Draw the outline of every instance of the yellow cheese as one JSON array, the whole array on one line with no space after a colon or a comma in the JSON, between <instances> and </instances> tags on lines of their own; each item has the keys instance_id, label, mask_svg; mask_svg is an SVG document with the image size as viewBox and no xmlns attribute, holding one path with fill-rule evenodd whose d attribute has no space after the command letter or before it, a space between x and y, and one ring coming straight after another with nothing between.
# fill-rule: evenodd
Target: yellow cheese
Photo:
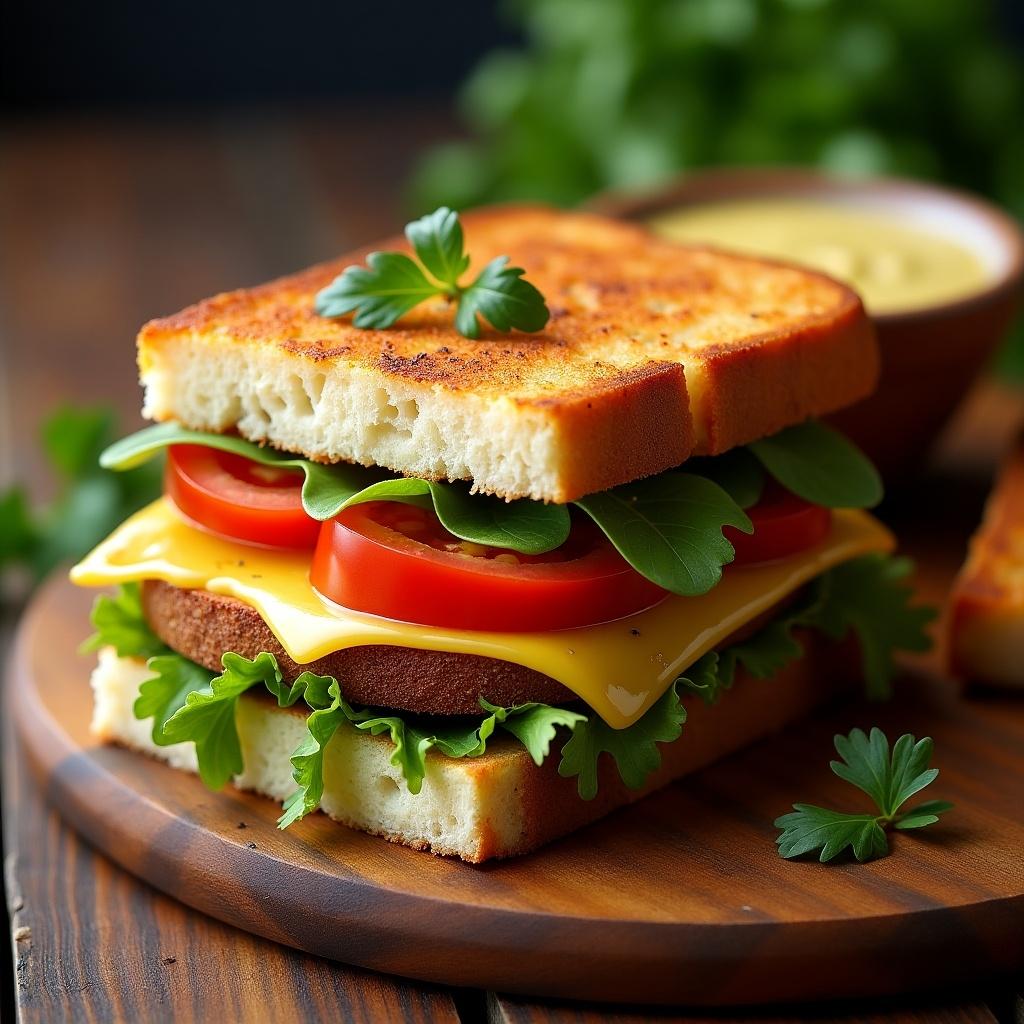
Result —
<instances>
[{"instance_id":1,"label":"yellow cheese","mask_svg":"<svg viewBox=\"0 0 1024 1024\"><path fill-rule=\"evenodd\" d=\"M628 727L655 703L681 671L747 623L832 566L868 552L892 549L892 535L867 513L845 510L835 512L830 534L822 543L796 556L775 563L726 569L721 583L701 597L670 596L651 609L617 621L584 628L538 633L465 631L413 625L343 609L321 597L308 582L309 553L276 551L224 540L187 524L165 498L159 500L129 519L71 571L72 581L89 587L155 578L183 588L199 588L238 599L257 609L291 658L302 665L347 647L381 644L480 655L520 664L554 678L575 693L614 728Z\"/></svg>"}]
</instances>

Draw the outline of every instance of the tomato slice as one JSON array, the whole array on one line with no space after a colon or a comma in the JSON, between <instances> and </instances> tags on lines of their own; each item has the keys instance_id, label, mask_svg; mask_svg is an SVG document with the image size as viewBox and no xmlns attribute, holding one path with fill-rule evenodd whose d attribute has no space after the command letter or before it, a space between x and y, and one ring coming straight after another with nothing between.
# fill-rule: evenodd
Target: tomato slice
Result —
<instances>
[{"instance_id":1,"label":"tomato slice","mask_svg":"<svg viewBox=\"0 0 1024 1024\"><path fill-rule=\"evenodd\" d=\"M323 596L345 607L406 622L463 629L518 632L557 630L617 619L657 603L668 593L633 570L595 527L577 522L567 543L551 553L535 556L464 542L445 531L431 510L393 503L371 502L357 505L323 524L311 567L311 582Z\"/></svg>"},{"instance_id":2,"label":"tomato slice","mask_svg":"<svg viewBox=\"0 0 1024 1024\"><path fill-rule=\"evenodd\" d=\"M165 493L188 519L213 532L230 538L268 546L288 548L312 548L316 543L321 524L306 514L301 503L302 470L267 466L235 454L199 445L174 445L169 447L164 484Z\"/></svg>"},{"instance_id":3,"label":"tomato slice","mask_svg":"<svg viewBox=\"0 0 1024 1024\"><path fill-rule=\"evenodd\" d=\"M781 559L807 549L821 542L828 534L831 523L831 509L805 501L771 481L767 486L759 504L747 510L754 528L752 535L727 526L723 533L737 551L733 565L749 565Z\"/></svg>"}]
</instances>

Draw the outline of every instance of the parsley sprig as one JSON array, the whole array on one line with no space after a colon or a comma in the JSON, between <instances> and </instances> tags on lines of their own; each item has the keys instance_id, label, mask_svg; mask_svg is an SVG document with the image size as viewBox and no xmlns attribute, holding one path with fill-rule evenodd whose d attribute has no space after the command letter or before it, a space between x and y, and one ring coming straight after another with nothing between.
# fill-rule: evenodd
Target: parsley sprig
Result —
<instances>
[{"instance_id":1,"label":"parsley sprig","mask_svg":"<svg viewBox=\"0 0 1024 1024\"><path fill-rule=\"evenodd\" d=\"M355 311L353 323L357 328L386 329L419 304L438 295L456 303L455 327L463 336L473 339L479 337L481 317L499 331L519 330L532 333L543 329L551 315L539 290L523 279L524 269L510 266L508 256L499 256L488 263L474 280L465 285L458 283L471 261L465 251L463 230L457 213L445 206L407 225L404 231L419 262L403 252L372 252L366 259L367 266L352 265L316 295L316 312L323 317L336 317Z\"/></svg>"},{"instance_id":2,"label":"parsley sprig","mask_svg":"<svg viewBox=\"0 0 1024 1024\"><path fill-rule=\"evenodd\" d=\"M824 863L832 860L850 847L856 859L862 863L888 854L887 828L906 830L921 828L938 821L938 816L952 808L952 803L936 800L923 803L907 811L899 810L907 800L930 784L938 776L938 769L927 767L933 751L933 741L927 737L918 741L910 734L901 735L890 752L888 739L880 729L872 728L869 736L855 728L848 736L836 735L833 741L842 761L830 761L830 767L836 775L865 792L875 803L879 813L847 813L808 804L793 804L794 811L778 818L774 825L783 830L777 839L780 856L789 859L820 850L819 860Z\"/></svg>"}]
</instances>

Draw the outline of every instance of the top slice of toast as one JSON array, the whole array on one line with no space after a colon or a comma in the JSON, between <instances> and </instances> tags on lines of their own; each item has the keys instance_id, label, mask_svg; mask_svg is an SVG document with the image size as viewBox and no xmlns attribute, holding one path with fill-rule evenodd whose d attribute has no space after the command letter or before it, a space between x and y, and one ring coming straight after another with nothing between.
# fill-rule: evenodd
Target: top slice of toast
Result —
<instances>
[{"instance_id":1,"label":"top slice of toast","mask_svg":"<svg viewBox=\"0 0 1024 1024\"><path fill-rule=\"evenodd\" d=\"M322 461L350 461L433 479L470 480L480 492L564 502L676 466L694 454L716 454L860 399L874 389L879 359L871 325L855 292L821 274L773 262L661 241L641 227L592 214L512 205L478 209L462 217L471 266L465 280L497 255L507 255L544 294L552 316L541 334L501 333L485 328L478 340L465 339L453 329L453 312L442 298L417 308L388 330L357 330L348 318L325 319L314 313L314 295L350 264L364 261L369 248L258 287L224 293L144 326L137 341L146 416L209 431L229 431ZM371 248L408 250L404 239L390 239Z\"/></svg>"}]
</instances>

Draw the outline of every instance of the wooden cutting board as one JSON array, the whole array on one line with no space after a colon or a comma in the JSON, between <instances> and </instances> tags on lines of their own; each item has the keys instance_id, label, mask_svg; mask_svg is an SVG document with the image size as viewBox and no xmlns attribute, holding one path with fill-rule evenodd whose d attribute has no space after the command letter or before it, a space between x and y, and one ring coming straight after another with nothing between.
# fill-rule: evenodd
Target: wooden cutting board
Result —
<instances>
[{"instance_id":1,"label":"wooden cutting board","mask_svg":"<svg viewBox=\"0 0 1024 1024\"><path fill-rule=\"evenodd\" d=\"M701 1004L724 1004L881 994L977 979L1024 966L1024 702L1005 697L960 698L950 683L921 674L904 679L897 699L886 706L847 705L821 714L526 858L475 867L426 855L345 829L316 814L284 833L274 827L279 808L270 801L230 790L210 794L197 779L127 751L97 746L89 734L89 660L76 655L92 596L56 579L41 591L23 622L8 676L8 700L25 753L58 807L89 840L128 870L199 910L282 943L373 969L441 983L578 999ZM783 861L775 853L773 819L795 800L850 806L851 790L827 770L833 733L873 725L935 737L940 777L928 793L958 805L941 823L921 833L894 835L890 857L865 865Z\"/></svg>"}]
</instances>

